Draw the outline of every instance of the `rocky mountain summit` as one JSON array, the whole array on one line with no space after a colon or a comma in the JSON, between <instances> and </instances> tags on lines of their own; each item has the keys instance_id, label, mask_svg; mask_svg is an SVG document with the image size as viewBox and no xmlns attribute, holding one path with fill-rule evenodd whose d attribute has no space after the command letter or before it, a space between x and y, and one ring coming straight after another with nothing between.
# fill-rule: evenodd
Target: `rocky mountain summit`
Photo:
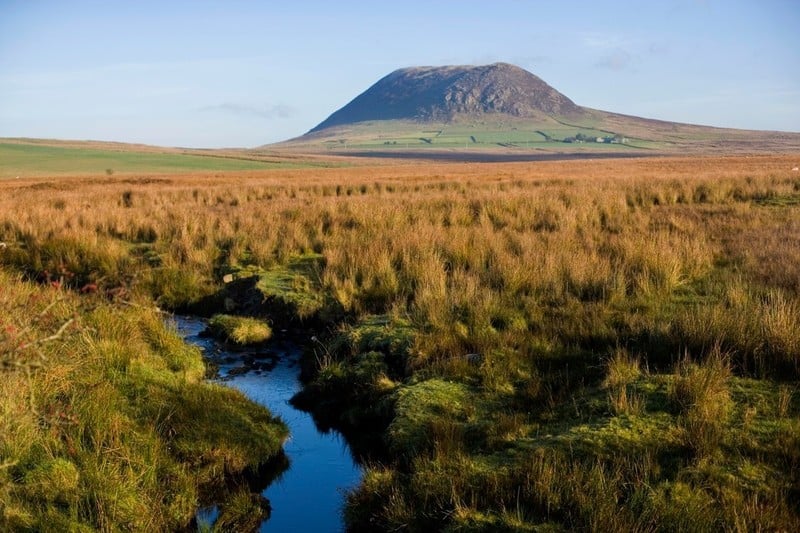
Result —
<instances>
[{"instance_id":1,"label":"rocky mountain summit","mask_svg":"<svg viewBox=\"0 0 800 533\"><path fill-rule=\"evenodd\" d=\"M535 75L519 67L505 63L495 63L489 65L473 66L412 67L396 70L383 78L314 128L312 132L335 126L374 120L391 120L396 119L447 122L462 116L477 116L488 113L506 114L514 117L531 118L546 115L573 117L583 114L583 109Z\"/></svg>"}]
</instances>

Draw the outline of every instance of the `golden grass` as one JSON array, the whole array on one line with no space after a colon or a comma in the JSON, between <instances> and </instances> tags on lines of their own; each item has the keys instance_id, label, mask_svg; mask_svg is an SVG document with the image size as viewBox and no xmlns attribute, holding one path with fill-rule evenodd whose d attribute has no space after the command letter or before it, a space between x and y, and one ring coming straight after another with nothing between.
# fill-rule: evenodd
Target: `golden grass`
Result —
<instances>
[{"instance_id":1,"label":"golden grass","mask_svg":"<svg viewBox=\"0 0 800 533\"><path fill-rule=\"evenodd\" d=\"M463 521L464 527L559 523L562 527L613 530L671 528L754 528L759 520L781 530L799 522L786 497L800 485L793 471L797 454L772 450L770 443L798 441L795 389L800 371L800 178L793 172L794 156L755 156L483 164L387 165L351 168L161 176L34 179L0 183L0 263L42 283L99 293L118 301L155 298L163 307L190 307L221 289L227 272L290 272L295 297L312 293L314 304L303 318L321 320L351 351L324 337L314 345L326 364L319 369L317 389L340 395L357 421L359 401L385 417L386 405L400 406L408 445L397 439L403 463L372 470L350 502L350 523L426 529ZM456 388L471 409L447 420L443 416ZM314 257L318 268L298 273L288 270L298 257ZM422 413L400 400L431 391ZM668 373L681 353L692 353L697 360ZM321 309L334 309L347 325L326 322ZM13 422L21 432L33 430L22 416ZM747 486L751 469L763 480Z\"/></svg>"},{"instance_id":2,"label":"golden grass","mask_svg":"<svg viewBox=\"0 0 800 533\"><path fill-rule=\"evenodd\" d=\"M269 325L260 320L248 317L239 317L221 314L212 316L208 323L209 329L213 335L238 345L249 345L262 343L269 339L272 335L272 331Z\"/></svg>"}]
</instances>

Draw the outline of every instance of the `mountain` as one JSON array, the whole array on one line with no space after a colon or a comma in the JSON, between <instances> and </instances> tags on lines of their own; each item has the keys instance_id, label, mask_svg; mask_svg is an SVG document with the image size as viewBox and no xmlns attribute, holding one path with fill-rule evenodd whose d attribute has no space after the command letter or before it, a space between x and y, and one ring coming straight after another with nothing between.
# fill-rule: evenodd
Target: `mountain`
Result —
<instances>
[{"instance_id":1,"label":"mountain","mask_svg":"<svg viewBox=\"0 0 800 533\"><path fill-rule=\"evenodd\" d=\"M413 67L400 69L388 74L304 135L269 147L316 152L339 152L360 155L388 155L430 153L436 151L456 152L563 153L645 154L650 153L800 151L800 134L729 129L648 119L582 107L535 75L507 62L478 66Z\"/></svg>"},{"instance_id":2,"label":"mountain","mask_svg":"<svg viewBox=\"0 0 800 533\"><path fill-rule=\"evenodd\" d=\"M569 99L536 76L516 66L504 62L481 66L412 67L397 70L384 77L363 93L310 131L315 132L334 126L374 120L406 119L426 122L451 121L460 115L478 115L486 113L506 114L515 117L535 118L542 114L568 116L581 115L582 109Z\"/></svg>"}]
</instances>

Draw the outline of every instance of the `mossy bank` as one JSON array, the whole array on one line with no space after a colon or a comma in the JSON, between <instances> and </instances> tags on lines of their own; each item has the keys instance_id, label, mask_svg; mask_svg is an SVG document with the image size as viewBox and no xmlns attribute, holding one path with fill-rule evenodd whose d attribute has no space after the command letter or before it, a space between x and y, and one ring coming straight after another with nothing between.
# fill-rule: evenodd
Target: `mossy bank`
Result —
<instances>
[{"instance_id":1,"label":"mossy bank","mask_svg":"<svg viewBox=\"0 0 800 533\"><path fill-rule=\"evenodd\" d=\"M234 390L207 383L200 351L185 344L175 331L165 325L164 316L151 305L117 305L95 295L83 295L23 281L17 276L0 270L0 398L0 529L7 531L82 531L105 530L160 531L186 528L206 495L240 491L247 485L231 486L231 478L279 459L287 431L284 424Z\"/></svg>"}]
</instances>

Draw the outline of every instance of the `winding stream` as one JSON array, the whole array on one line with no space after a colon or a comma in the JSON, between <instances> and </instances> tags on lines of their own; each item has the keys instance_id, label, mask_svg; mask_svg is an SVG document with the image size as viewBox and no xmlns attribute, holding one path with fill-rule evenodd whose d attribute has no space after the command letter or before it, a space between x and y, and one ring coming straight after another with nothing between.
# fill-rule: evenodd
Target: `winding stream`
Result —
<instances>
[{"instance_id":1,"label":"winding stream","mask_svg":"<svg viewBox=\"0 0 800 533\"><path fill-rule=\"evenodd\" d=\"M179 331L186 341L200 347L208 360L219 367L219 381L240 390L252 400L267 407L273 414L281 417L289 427L290 436L283 448L290 461L289 468L261 493L271 502L271 517L261 525L261 531L305 531L330 532L343 530L342 511L345 490L356 486L362 474L344 437L335 430L323 431L318 429L311 415L292 406L288 400L302 388L299 379L300 349L288 343L273 342L259 352L245 351L230 351L223 345L210 338L199 336L206 326L204 320L193 317L174 316L174 320ZM214 522L217 512L216 507L201 510L198 517L209 524Z\"/></svg>"}]
</instances>

